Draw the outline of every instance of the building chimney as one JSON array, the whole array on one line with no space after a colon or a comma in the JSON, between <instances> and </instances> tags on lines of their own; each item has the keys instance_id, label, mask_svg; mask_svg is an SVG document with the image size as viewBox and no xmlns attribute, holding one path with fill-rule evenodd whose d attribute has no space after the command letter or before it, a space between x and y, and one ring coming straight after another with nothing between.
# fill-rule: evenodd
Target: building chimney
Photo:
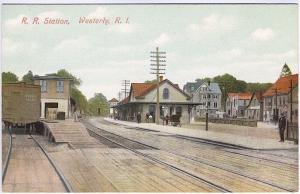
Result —
<instances>
[{"instance_id":1,"label":"building chimney","mask_svg":"<svg viewBox=\"0 0 300 194\"><path fill-rule=\"evenodd\" d=\"M163 76L159 76L159 80L160 82L163 81Z\"/></svg>"}]
</instances>

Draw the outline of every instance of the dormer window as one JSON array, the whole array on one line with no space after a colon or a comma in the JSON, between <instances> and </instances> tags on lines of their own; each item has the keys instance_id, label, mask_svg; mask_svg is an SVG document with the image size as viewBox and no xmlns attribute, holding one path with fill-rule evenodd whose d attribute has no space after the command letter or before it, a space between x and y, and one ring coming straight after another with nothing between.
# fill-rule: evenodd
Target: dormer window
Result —
<instances>
[{"instance_id":1,"label":"dormer window","mask_svg":"<svg viewBox=\"0 0 300 194\"><path fill-rule=\"evenodd\" d=\"M192 84L190 89L192 90L190 91L194 91L194 86Z\"/></svg>"},{"instance_id":2,"label":"dormer window","mask_svg":"<svg viewBox=\"0 0 300 194\"><path fill-rule=\"evenodd\" d=\"M163 91L163 99L169 99L169 89L168 88L164 88Z\"/></svg>"}]
</instances>

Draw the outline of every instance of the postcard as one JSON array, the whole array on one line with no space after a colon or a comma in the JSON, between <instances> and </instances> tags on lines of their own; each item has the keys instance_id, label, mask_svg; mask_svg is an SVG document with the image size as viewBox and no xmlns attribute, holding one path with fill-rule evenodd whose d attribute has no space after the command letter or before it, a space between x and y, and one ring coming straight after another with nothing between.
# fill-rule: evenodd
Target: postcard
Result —
<instances>
[{"instance_id":1,"label":"postcard","mask_svg":"<svg viewBox=\"0 0 300 194\"><path fill-rule=\"evenodd\" d=\"M1 21L2 30L2 192L9 192L205 192L298 192L298 111L298 47L298 3L292 3L136 3L73 3L40 4L25 3L2 3Z\"/></svg>"}]
</instances>

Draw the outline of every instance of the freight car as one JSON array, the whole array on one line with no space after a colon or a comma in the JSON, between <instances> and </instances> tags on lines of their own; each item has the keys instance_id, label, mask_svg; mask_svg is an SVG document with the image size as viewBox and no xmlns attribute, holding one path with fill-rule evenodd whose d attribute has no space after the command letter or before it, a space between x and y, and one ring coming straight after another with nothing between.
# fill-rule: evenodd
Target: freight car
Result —
<instances>
[{"instance_id":1,"label":"freight car","mask_svg":"<svg viewBox=\"0 0 300 194\"><path fill-rule=\"evenodd\" d=\"M5 124L9 124L21 126L26 126L26 124L30 124L37 123L40 119L40 111L41 93L41 89L39 85L27 84L23 82L16 83L2 83L2 119Z\"/></svg>"}]
</instances>

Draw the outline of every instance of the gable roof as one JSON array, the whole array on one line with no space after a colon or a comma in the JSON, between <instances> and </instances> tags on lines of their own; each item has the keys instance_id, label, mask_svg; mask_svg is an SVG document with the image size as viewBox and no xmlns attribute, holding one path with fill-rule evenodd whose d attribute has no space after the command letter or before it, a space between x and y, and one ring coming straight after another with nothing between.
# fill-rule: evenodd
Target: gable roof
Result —
<instances>
[{"instance_id":1,"label":"gable roof","mask_svg":"<svg viewBox=\"0 0 300 194\"><path fill-rule=\"evenodd\" d=\"M150 88L154 87L157 85L154 83L132 83L131 86L130 91L130 95L133 95L133 97L138 97L143 96L143 92L144 94L146 90L147 91Z\"/></svg>"},{"instance_id":2,"label":"gable roof","mask_svg":"<svg viewBox=\"0 0 300 194\"><path fill-rule=\"evenodd\" d=\"M274 96L276 92L275 92L277 88L277 94L285 94L289 93L290 89L290 81L292 81L292 87L296 87L294 86L298 85L298 74L294 74L294 75L287 76L279 78L263 95L263 97L265 97Z\"/></svg>"},{"instance_id":3,"label":"gable roof","mask_svg":"<svg viewBox=\"0 0 300 194\"><path fill-rule=\"evenodd\" d=\"M218 83L210 83L209 86L207 82L202 82L202 83L193 93L197 92L201 86L205 84L209 89L211 91L214 93L218 93L221 94L222 92L221 91Z\"/></svg>"},{"instance_id":4,"label":"gable roof","mask_svg":"<svg viewBox=\"0 0 300 194\"><path fill-rule=\"evenodd\" d=\"M188 82L184 85L183 90L189 92L187 93L191 93L197 90L203 83L203 81L198 81L194 82ZM191 89L192 85L194 88L194 89L192 92Z\"/></svg>"},{"instance_id":5,"label":"gable roof","mask_svg":"<svg viewBox=\"0 0 300 194\"><path fill-rule=\"evenodd\" d=\"M173 84L170 80L166 79L162 81L159 83L159 87L160 86L166 82L170 84L172 86L177 90L182 93L182 94L188 98L190 98L190 96L178 87L178 84ZM138 96L135 97L142 97L146 95L153 90L156 89L156 84L154 84L152 85L145 90Z\"/></svg>"},{"instance_id":6,"label":"gable roof","mask_svg":"<svg viewBox=\"0 0 300 194\"><path fill-rule=\"evenodd\" d=\"M119 102L116 98L112 98L112 99L107 102Z\"/></svg>"},{"instance_id":7,"label":"gable roof","mask_svg":"<svg viewBox=\"0 0 300 194\"><path fill-rule=\"evenodd\" d=\"M129 102L130 96L127 96L127 97L119 102L118 105L125 104Z\"/></svg>"},{"instance_id":8,"label":"gable roof","mask_svg":"<svg viewBox=\"0 0 300 194\"><path fill-rule=\"evenodd\" d=\"M263 102L263 95L262 97L263 92L253 92L251 98L247 107L248 108L249 108L251 104L253 99L254 99L255 96L256 98L258 101L259 102L261 102L259 103Z\"/></svg>"},{"instance_id":9,"label":"gable roof","mask_svg":"<svg viewBox=\"0 0 300 194\"><path fill-rule=\"evenodd\" d=\"M250 100L253 94L249 92L245 92L241 93L228 93L228 97L231 97L238 96L238 99L243 100Z\"/></svg>"},{"instance_id":10,"label":"gable roof","mask_svg":"<svg viewBox=\"0 0 300 194\"><path fill-rule=\"evenodd\" d=\"M264 101L263 100L263 92L256 92L253 94L257 97L255 98L260 102Z\"/></svg>"}]
</instances>

